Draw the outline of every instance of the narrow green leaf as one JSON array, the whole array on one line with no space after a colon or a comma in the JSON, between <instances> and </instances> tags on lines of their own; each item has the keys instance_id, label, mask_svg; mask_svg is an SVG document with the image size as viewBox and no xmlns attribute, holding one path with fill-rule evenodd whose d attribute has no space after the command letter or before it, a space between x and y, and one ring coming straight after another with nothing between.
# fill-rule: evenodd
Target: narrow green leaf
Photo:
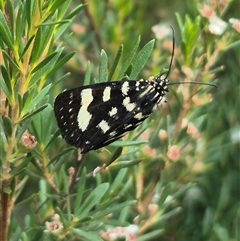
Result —
<instances>
[{"instance_id":1,"label":"narrow green leaf","mask_svg":"<svg viewBox=\"0 0 240 241\"><path fill-rule=\"evenodd\" d=\"M68 219L67 221L63 212L66 211L59 208L61 207L57 206L55 208L55 212L60 216L60 220L62 221L64 226L68 226L66 225L69 223ZM52 241L52 239L48 240L51 241ZM56 241L58 240L53 240ZM45 241L45 239L43 240Z\"/></svg>"},{"instance_id":2,"label":"narrow green leaf","mask_svg":"<svg viewBox=\"0 0 240 241\"><path fill-rule=\"evenodd\" d=\"M54 41L58 40L62 35L66 35L66 29L69 28L69 27L71 23L70 21L69 23L61 24L57 25L55 29L57 31L54 34ZM68 36L64 37L66 39L70 39L72 35L72 33L69 33ZM59 40L62 41L61 39Z\"/></svg>"},{"instance_id":3,"label":"narrow green leaf","mask_svg":"<svg viewBox=\"0 0 240 241\"><path fill-rule=\"evenodd\" d=\"M154 45L155 40L154 39L150 41L141 49L141 50L138 54L134 63L132 72L130 76L130 79L136 79L138 75L142 69L145 65L148 59L152 52Z\"/></svg>"},{"instance_id":4,"label":"narrow green leaf","mask_svg":"<svg viewBox=\"0 0 240 241\"><path fill-rule=\"evenodd\" d=\"M99 203L102 197L104 196L107 191L109 187L109 184L107 183L103 183L99 185L90 193L90 194L82 205L78 211L78 214L82 216L80 217L84 217L89 214L88 213L95 205Z\"/></svg>"},{"instance_id":5,"label":"narrow green leaf","mask_svg":"<svg viewBox=\"0 0 240 241\"><path fill-rule=\"evenodd\" d=\"M97 79L95 78L93 78L91 82L94 83L92 84L98 83Z\"/></svg>"},{"instance_id":6,"label":"narrow green leaf","mask_svg":"<svg viewBox=\"0 0 240 241\"><path fill-rule=\"evenodd\" d=\"M97 219L105 216L108 214L113 213L117 211L119 211L126 207L130 206L131 205L136 204L137 201L133 200L129 200L131 201L127 201L119 204L119 202L117 205L113 205L110 207L104 210L100 211L97 212L97 213L92 216Z\"/></svg>"},{"instance_id":7,"label":"narrow green leaf","mask_svg":"<svg viewBox=\"0 0 240 241\"><path fill-rule=\"evenodd\" d=\"M12 34L13 37L13 33L15 32L15 25L16 21L15 20L14 11L13 2L11 1L7 1L7 10L8 8L7 12L9 27L9 29Z\"/></svg>"},{"instance_id":8,"label":"narrow green leaf","mask_svg":"<svg viewBox=\"0 0 240 241\"><path fill-rule=\"evenodd\" d=\"M6 21L5 20L5 19L1 10L0 11L0 39L2 39L2 40L8 47L10 49L13 51L14 51L13 43L12 39L13 39L12 35L10 31L10 29Z\"/></svg>"},{"instance_id":9,"label":"narrow green leaf","mask_svg":"<svg viewBox=\"0 0 240 241\"><path fill-rule=\"evenodd\" d=\"M31 72L33 74L42 68L50 62L50 61L59 53L55 52L53 53L48 56L35 67Z\"/></svg>"},{"instance_id":10,"label":"narrow green leaf","mask_svg":"<svg viewBox=\"0 0 240 241\"><path fill-rule=\"evenodd\" d=\"M63 0L53 0L55 1L51 1L48 7L48 10L46 10L50 13L53 13L54 12L59 8L60 8L65 1Z\"/></svg>"},{"instance_id":11,"label":"narrow green leaf","mask_svg":"<svg viewBox=\"0 0 240 241\"><path fill-rule=\"evenodd\" d=\"M62 154L57 161L58 162L54 163L54 166L52 170L54 173L55 171L60 169L62 165L69 161L70 156L75 155L76 149L75 147L67 147L69 148L65 148L63 149L67 151L65 151L63 156ZM52 163L52 159L50 162L49 160L48 166Z\"/></svg>"},{"instance_id":12,"label":"narrow green leaf","mask_svg":"<svg viewBox=\"0 0 240 241\"><path fill-rule=\"evenodd\" d=\"M124 208L123 208L120 213L118 217L118 218L120 221L124 221L128 219L130 210L132 209L130 208L132 207L128 206Z\"/></svg>"},{"instance_id":13,"label":"narrow green leaf","mask_svg":"<svg viewBox=\"0 0 240 241\"><path fill-rule=\"evenodd\" d=\"M173 199L177 199L178 198L185 194L187 190L188 190L194 186L196 185L193 183L189 183L187 184L176 192L176 194L175 192L172 196Z\"/></svg>"},{"instance_id":14,"label":"narrow green leaf","mask_svg":"<svg viewBox=\"0 0 240 241\"><path fill-rule=\"evenodd\" d=\"M35 137L38 143L39 141L40 143L41 137L41 122L40 124L41 119L39 115L35 115L34 117L34 121L31 122L31 123L33 130L33 134Z\"/></svg>"},{"instance_id":15,"label":"narrow green leaf","mask_svg":"<svg viewBox=\"0 0 240 241\"><path fill-rule=\"evenodd\" d=\"M31 55L32 55L31 63L34 65L39 62L40 58L41 60L42 55L49 44L50 41L51 43L51 39L53 35L55 26L53 25L49 25L47 26L38 26L38 28L34 43Z\"/></svg>"},{"instance_id":16,"label":"narrow green leaf","mask_svg":"<svg viewBox=\"0 0 240 241\"><path fill-rule=\"evenodd\" d=\"M121 196L115 196L111 198L99 205L94 209L93 213L97 213L102 210L105 210L113 205L115 205L117 202L118 204L121 199Z\"/></svg>"},{"instance_id":17,"label":"narrow green leaf","mask_svg":"<svg viewBox=\"0 0 240 241\"><path fill-rule=\"evenodd\" d=\"M65 0L65 1L63 0L62 3L58 9L58 18L62 18L61 19L68 14L68 10L72 9L70 8L72 7L69 7L72 2L72 0Z\"/></svg>"},{"instance_id":18,"label":"narrow green leaf","mask_svg":"<svg viewBox=\"0 0 240 241\"><path fill-rule=\"evenodd\" d=\"M83 4L81 4L79 5L70 12L66 17L66 19L71 19L77 15L86 5L87 7L87 3Z\"/></svg>"},{"instance_id":19,"label":"narrow green leaf","mask_svg":"<svg viewBox=\"0 0 240 241\"><path fill-rule=\"evenodd\" d=\"M4 157L5 148L6 148L8 144L6 136L4 131L2 119L1 117L0 122L0 149L2 157Z\"/></svg>"},{"instance_id":20,"label":"narrow green leaf","mask_svg":"<svg viewBox=\"0 0 240 241\"><path fill-rule=\"evenodd\" d=\"M110 144L112 146L120 147L131 146L139 145L148 143L148 141L141 141L135 140L137 141L116 141Z\"/></svg>"},{"instance_id":21,"label":"narrow green leaf","mask_svg":"<svg viewBox=\"0 0 240 241\"><path fill-rule=\"evenodd\" d=\"M29 88L39 80L40 78L45 76L51 71L60 55L60 51L58 54L53 57L50 61L41 68L36 71L32 77L28 87Z\"/></svg>"},{"instance_id":22,"label":"narrow green leaf","mask_svg":"<svg viewBox=\"0 0 240 241\"><path fill-rule=\"evenodd\" d=\"M130 225L131 224L127 221L112 219L105 219L104 221L104 225L110 225L112 227L126 227Z\"/></svg>"},{"instance_id":23,"label":"narrow green leaf","mask_svg":"<svg viewBox=\"0 0 240 241\"><path fill-rule=\"evenodd\" d=\"M16 137L16 142L20 142L19 141L23 134L29 126L31 121L31 119L26 120L22 125L19 125L19 127Z\"/></svg>"},{"instance_id":24,"label":"narrow green leaf","mask_svg":"<svg viewBox=\"0 0 240 241\"><path fill-rule=\"evenodd\" d=\"M78 209L79 211L82 204L83 195L85 187L86 179L86 168L84 168L81 174L79 183L76 197L74 210L74 214L76 217L79 216Z\"/></svg>"},{"instance_id":25,"label":"narrow green leaf","mask_svg":"<svg viewBox=\"0 0 240 241\"><path fill-rule=\"evenodd\" d=\"M181 212L182 211L182 207L178 207L176 208L175 208L168 212L158 216L158 220L155 220L155 223L153 227L156 226L157 226L164 221L168 220L174 216L175 216Z\"/></svg>"},{"instance_id":26,"label":"narrow green leaf","mask_svg":"<svg viewBox=\"0 0 240 241\"><path fill-rule=\"evenodd\" d=\"M46 108L42 111L40 115L41 121L41 131L42 129L41 136L41 140L45 147L51 137L52 131L52 126L54 119L53 109L51 105L48 105L47 108Z\"/></svg>"},{"instance_id":27,"label":"narrow green leaf","mask_svg":"<svg viewBox=\"0 0 240 241\"><path fill-rule=\"evenodd\" d=\"M110 159L106 162L108 167L108 165L109 165L117 159L122 153L123 148L122 147L118 147L120 148L117 148L113 154L114 155L111 155Z\"/></svg>"},{"instance_id":28,"label":"narrow green leaf","mask_svg":"<svg viewBox=\"0 0 240 241\"><path fill-rule=\"evenodd\" d=\"M230 49L236 48L237 51L240 46L240 40L236 40L235 42L231 43L224 47L225 48L221 51L227 52L226 51L232 50ZM221 65L221 69L222 71L222 67ZM211 69L210 72L212 71Z\"/></svg>"},{"instance_id":29,"label":"narrow green leaf","mask_svg":"<svg viewBox=\"0 0 240 241\"><path fill-rule=\"evenodd\" d=\"M24 167L20 168L19 166L15 169L13 169L15 170L11 172L11 176L13 177L18 176L22 173L27 169L25 159L27 155L27 153L20 157L19 160L24 159L24 162L21 163L24 163Z\"/></svg>"},{"instance_id":30,"label":"narrow green leaf","mask_svg":"<svg viewBox=\"0 0 240 241\"><path fill-rule=\"evenodd\" d=\"M82 240L89 241L102 241L104 240L99 237L99 233L97 232L95 233L87 231L89 232L87 232L80 229L77 229L73 228L72 230L73 234L77 235L82 238L84 239Z\"/></svg>"},{"instance_id":31,"label":"narrow green leaf","mask_svg":"<svg viewBox=\"0 0 240 241\"><path fill-rule=\"evenodd\" d=\"M1 71L3 79L1 77L0 80L0 84L1 88L4 92L8 100L11 101L12 89L11 84L10 77L7 70L6 69L2 64L1 69Z\"/></svg>"},{"instance_id":32,"label":"narrow green leaf","mask_svg":"<svg viewBox=\"0 0 240 241\"><path fill-rule=\"evenodd\" d=\"M34 35L29 39L28 39L27 43L24 48L21 54L20 58L21 60L28 49L30 45L34 39L35 37L35 35Z\"/></svg>"},{"instance_id":33,"label":"narrow green leaf","mask_svg":"<svg viewBox=\"0 0 240 241\"><path fill-rule=\"evenodd\" d=\"M58 79L53 85L53 87L64 80L65 79L69 76L70 76L70 73L66 73L65 75L61 76L62 77ZM48 75L47 74L47 76L48 76Z\"/></svg>"},{"instance_id":34,"label":"narrow green leaf","mask_svg":"<svg viewBox=\"0 0 240 241\"><path fill-rule=\"evenodd\" d=\"M172 189L172 183L168 183L164 188L162 192L161 191L160 200L159 198L158 204L159 208L163 208L162 207L166 200L168 196L169 196Z\"/></svg>"},{"instance_id":35,"label":"narrow green leaf","mask_svg":"<svg viewBox=\"0 0 240 241\"><path fill-rule=\"evenodd\" d=\"M2 49L1 52L2 50L3 55L9 62L9 64L10 62L13 68L14 66L17 70L21 71L19 67L15 61L15 60L12 59L5 50Z\"/></svg>"},{"instance_id":36,"label":"narrow green leaf","mask_svg":"<svg viewBox=\"0 0 240 241\"><path fill-rule=\"evenodd\" d=\"M22 2L19 2L19 7L17 12L16 21L17 25L16 23L15 33L16 43L18 44L22 43L22 40L21 39L23 35L23 30L26 23L26 18L23 17L26 15L23 15L23 7Z\"/></svg>"},{"instance_id":37,"label":"narrow green leaf","mask_svg":"<svg viewBox=\"0 0 240 241\"><path fill-rule=\"evenodd\" d=\"M67 147L69 148L65 148L61 151L55 156L51 159L48 165L52 163L56 160L59 162L59 158L70 152L74 150L74 147ZM59 132L58 132L59 134L61 133ZM52 170L55 171L55 170L56 169Z\"/></svg>"},{"instance_id":38,"label":"narrow green leaf","mask_svg":"<svg viewBox=\"0 0 240 241\"><path fill-rule=\"evenodd\" d=\"M91 65L89 61L87 63L86 73L85 71L84 82L83 80L84 85L89 85L91 80Z\"/></svg>"},{"instance_id":39,"label":"narrow green leaf","mask_svg":"<svg viewBox=\"0 0 240 241\"><path fill-rule=\"evenodd\" d=\"M33 179L37 179L42 180L43 177L35 173L39 173L40 175L41 172L33 172L28 169L25 170L26 175L30 175L28 176L35 178ZM35 165L36 168L37 166L39 171L40 171L40 170L39 166Z\"/></svg>"},{"instance_id":40,"label":"narrow green leaf","mask_svg":"<svg viewBox=\"0 0 240 241\"><path fill-rule=\"evenodd\" d=\"M117 169L128 168L134 166L138 164L143 160L139 159L141 160L137 159L139 160L124 161L121 161L117 162L112 165L111 164L111 169Z\"/></svg>"},{"instance_id":41,"label":"narrow green leaf","mask_svg":"<svg viewBox=\"0 0 240 241\"><path fill-rule=\"evenodd\" d=\"M103 50L101 50L100 57L99 71L99 75L98 82L106 82L107 78L107 73L108 63L108 59L105 51Z\"/></svg>"},{"instance_id":42,"label":"narrow green leaf","mask_svg":"<svg viewBox=\"0 0 240 241\"><path fill-rule=\"evenodd\" d=\"M8 135L6 136L11 137L12 133L12 123L11 119L7 116L3 116L3 120L4 132Z\"/></svg>"},{"instance_id":43,"label":"narrow green leaf","mask_svg":"<svg viewBox=\"0 0 240 241\"><path fill-rule=\"evenodd\" d=\"M51 135L51 137L49 141L45 147L44 151L47 151L48 148L51 147L52 143L53 144L60 134L60 130L58 129L57 128L53 135Z\"/></svg>"},{"instance_id":44,"label":"narrow green leaf","mask_svg":"<svg viewBox=\"0 0 240 241\"><path fill-rule=\"evenodd\" d=\"M76 52L73 52L69 53L59 60L53 67L46 76L46 78L48 78L52 75L56 73L58 69L62 68L62 66L68 62L68 60L72 58L72 57L75 53Z\"/></svg>"},{"instance_id":45,"label":"narrow green leaf","mask_svg":"<svg viewBox=\"0 0 240 241\"><path fill-rule=\"evenodd\" d=\"M126 176L128 170L127 168L124 168L120 169L120 170L117 175L110 187L110 193L116 192L119 187L123 185L121 184L125 182L123 181Z\"/></svg>"},{"instance_id":46,"label":"narrow green leaf","mask_svg":"<svg viewBox=\"0 0 240 241\"><path fill-rule=\"evenodd\" d=\"M39 179L39 199L41 204L45 204L47 202L47 198L45 194L47 193L48 184L47 184L46 180L41 179L40 181ZM45 205L43 205L42 208L45 212L47 208L47 206Z\"/></svg>"},{"instance_id":47,"label":"narrow green leaf","mask_svg":"<svg viewBox=\"0 0 240 241\"><path fill-rule=\"evenodd\" d=\"M20 205L20 207L24 204L30 202L31 202L40 195L38 194L35 194L31 195L32 196L26 198L22 201L17 203L18 204L13 205L16 207L19 207Z\"/></svg>"},{"instance_id":48,"label":"narrow green leaf","mask_svg":"<svg viewBox=\"0 0 240 241\"><path fill-rule=\"evenodd\" d=\"M157 239L155 238L159 239L160 236L163 232L164 234L164 229L161 229L157 230L151 231L145 234L140 236L139 238L138 236L138 241L147 241Z\"/></svg>"},{"instance_id":49,"label":"narrow green leaf","mask_svg":"<svg viewBox=\"0 0 240 241\"><path fill-rule=\"evenodd\" d=\"M72 215L71 210L71 203L69 194L68 177L66 174L65 170L64 170L63 166L61 166L60 171L58 177L59 178L61 182L63 187L62 186L61 192L62 190L65 194L66 193L65 199L66 207L66 214L68 221L69 222L70 222L72 217L70 216Z\"/></svg>"},{"instance_id":50,"label":"narrow green leaf","mask_svg":"<svg viewBox=\"0 0 240 241\"><path fill-rule=\"evenodd\" d=\"M109 73L108 80L109 81L111 81L113 77L115 71L119 61L121 57L123 52L124 46L121 44L118 51L116 56L114 60L111 68Z\"/></svg>"},{"instance_id":51,"label":"narrow green leaf","mask_svg":"<svg viewBox=\"0 0 240 241\"><path fill-rule=\"evenodd\" d=\"M213 229L212 227L212 231L215 235L213 236L216 236L217 240L222 241L231 240L229 233L229 232L224 226L219 223L214 222ZM238 237L236 240L240 239L239 238L239 234Z\"/></svg>"},{"instance_id":52,"label":"narrow green leaf","mask_svg":"<svg viewBox=\"0 0 240 241\"><path fill-rule=\"evenodd\" d=\"M174 14L176 15L177 22L179 27L180 32L182 41L186 41L185 40L183 33L184 29L183 23L181 17L179 13Z\"/></svg>"},{"instance_id":53,"label":"narrow green leaf","mask_svg":"<svg viewBox=\"0 0 240 241\"><path fill-rule=\"evenodd\" d=\"M42 53L41 52L41 42L43 37L41 36L43 35L42 32L42 27L38 27L34 40L33 46L31 54L31 63L32 65L36 65L37 61L38 63L39 58Z\"/></svg>"},{"instance_id":54,"label":"narrow green leaf","mask_svg":"<svg viewBox=\"0 0 240 241\"><path fill-rule=\"evenodd\" d=\"M91 225L89 225L87 228L89 230L90 230L89 227L91 226L92 228L95 224L96 227L96 222L94 225L93 223L93 218L89 216L88 217L80 218L82 217L78 218L79 219L75 222L75 226L77 227L80 226L83 226L84 223L87 223ZM90 222L92 222L91 224L90 224Z\"/></svg>"},{"instance_id":55,"label":"narrow green leaf","mask_svg":"<svg viewBox=\"0 0 240 241\"><path fill-rule=\"evenodd\" d=\"M27 105L25 105L22 111L21 115L23 116L33 110L38 103L43 99L48 92L51 87L51 84L50 84L45 87L37 94L35 98L31 100L31 102Z\"/></svg>"},{"instance_id":56,"label":"narrow green leaf","mask_svg":"<svg viewBox=\"0 0 240 241\"><path fill-rule=\"evenodd\" d=\"M24 9L23 12L26 12L26 17L28 24L29 28L31 26L33 26L32 21L34 19L33 17L35 13L36 9L36 8L38 1L25 1Z\"/></svg>"},{"instance_id":57,"label":"narrow green leaf","mask_svg":"<svg viewBox=\"0 0 240 241\"><path fill-rule=\"evenodd\" d=\"M25 121L31 117L42 111L47 107L48 107L49 104L46 104L38 108L34 111L30 113L25 115L19 122L19 123L23 123L21 122Z\"/></svg>"},{"instance_id":58,"label":"narrow green leaf","mask_svg":"<svg viewBox=\"0 0 240 241\"><path fill-rule=\"evenodd\" d=\"M62 20L60 21L55 21L43 23L37 26L39 26L39 27L44 26L48 26L55 25L53 26L57 25L60 25L68 23L68 24L72 22L69 20Z\"/></svg>"},{"instance_id":59,"label":"narrow green leaf","mask_svg":"<svg viewBox=\"0 0 240 241\"><path fill-rule=\"evenodd\" d=\"M26 93L22 96L19 94L18 94L19 108L21 114L20 117L23 117L24 116L23 111L23 109L28 107L30 104L32 100L37 93L37 89L35 88L34 88L30 91L24 92Z\"/></svg>"},{"instance_id":60,"label":"narrow green leaf","mask_svg":"<svg viewBox=\"0 0 240 241\"><path fill-rule=\"evenodd\" d=\"M132 50L128 56L126 60L127 61L124 61L122 70L119 75L118 79L122 79L125 75L125 74L131 63L133 59L133 58L135 55L140 43L141 37L139 36Z\"/></svg>"}]
</instances>

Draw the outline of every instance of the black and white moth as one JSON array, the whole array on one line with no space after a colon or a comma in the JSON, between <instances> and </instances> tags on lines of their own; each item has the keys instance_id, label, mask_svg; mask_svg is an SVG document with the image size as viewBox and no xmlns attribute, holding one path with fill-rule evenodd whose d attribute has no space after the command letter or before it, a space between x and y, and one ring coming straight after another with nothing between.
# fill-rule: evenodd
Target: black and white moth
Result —
<instances>
[{"instance_id":1,"label":"black and white moth","mask_svg":"<svg viewBox=\"0 0 240 241\"><path fill-rule=\"evenodd\" d=\"M169 69L167 74L159 74L155 77L151 77L147 80L129 80L110 82L99 83L71 89L59 94L56 98L54 104L54 110L57 122L63 137L67 143L80 149L81 154L93 150L98 149L111 143L125 135L128 132L134 129L142 123L157 107L168 91L168 76L171 66L174 53L174 40L173 42L173 49Z\"/></svg>"},{"instance_id":2,"label":"black and white moth","mask_svg":"<svg viewBox=\"0 0 240 241\"><path fill-rule=\"evenodd\" d=\"M54 103L54 110L58 125L62 135L68 144L72 145L80 149L82 154L91 150L98 149L109 144L125 135L129 131L133 130L143 122L154 110L168 91L168 79L159 75L152 79L146 80L132 80L100 83L76 88L65 91L57 96Z\"/></svg>"}]
</instances>

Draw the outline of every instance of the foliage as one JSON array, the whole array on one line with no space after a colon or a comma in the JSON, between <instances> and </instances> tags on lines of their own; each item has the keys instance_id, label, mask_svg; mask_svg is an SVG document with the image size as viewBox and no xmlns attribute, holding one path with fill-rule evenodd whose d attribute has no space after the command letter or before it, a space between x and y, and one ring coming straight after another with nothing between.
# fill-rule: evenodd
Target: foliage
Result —
<instances>
[{"instance_id":1,"label":"foliage","mask_svg":"<svg viewBox=\"0 0 240 241\"><path fill-rule=\"evenodd\" d=\"M67 0L33 1L11 1L0 2L0 18L1 110L0 133L1 173L0 240L110 240L109 235L115 235L125 240L194 240L238 240L239 226L239 126L237 112L240 88L239 79L239 40L240 24L237 1L212 1L210 6L203 0L193 4L189 1L179 7L179 1L171 1L171 8L163 1L95 1L76 5L76 1ZM190 85L169 85L168 104L163 104L148 120L121 140L115 142L99 151L94 151L80 157L73 147L68 147L59 134L52 107L55 96L65 88L86 84L127 78L136 79L158 74L159 66L168 68L172 49L172 34L170 26L173 26L176 39L174 62L169 78L171 83L188 81L218 84L217 89L208 86Z\"/></svg>"}]
</instances>

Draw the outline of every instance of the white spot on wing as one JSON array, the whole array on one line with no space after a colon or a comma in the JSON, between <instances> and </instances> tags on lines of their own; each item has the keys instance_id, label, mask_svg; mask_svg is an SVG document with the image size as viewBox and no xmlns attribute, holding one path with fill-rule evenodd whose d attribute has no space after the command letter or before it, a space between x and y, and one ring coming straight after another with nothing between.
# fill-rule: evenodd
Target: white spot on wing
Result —
<instances>
[{"instance_id":1,"label":"white spot on wing","mask_svg":"<svg viewBox=\"0 0 240 241\"><path fill-rule=\"evenodd\" d=\"M139 91L139 87L140 83L138 80L135 85L136 89L136 91Z\"/></svg>"},{"instance_id":2,"label":"white spot on wing","mask_svg":"<svg viewBox=\"0 0 240 241\"><path fill-rule=\"evenodd\" d=\"M144 117L143 116L141 112L137 114L133 117L135 118L139 120L140 120Z\"/></svg>"},{"instance_id":3,"label":"white spot on wing","mask_svg":"<svg viewBox=\"0 0 240 241\"><path fill-rule=\"evenodd\" d=\"M127 95L128 93L129 87L129 83L126 81L125 81L122 86L121 90L123 95Z\"/></svg>"},{"instance_id":4,"label":"white spot on wing","mask_svg":"<svg viewBox=\"0 0 240 241\"><path fill-rule=\"evenodd\" d=\"M108 124L105 120L102 120L98 125L99 129L100 127L104 134L105 133L110 129L108 128L110 128Z\"/></svg>"},{"instance_id":5,"label":"white spot on wing","mask_svg":"<svg viewBox=\"0 0 240 241\"><path fill-rule=\"evenodd\" d=\"M109 100L110 99L111 89L110 87L106 87L103 92L103 101L105 102Z\"/></svg>"},{"instance_id":6,"label":"white spot on wing","mask_svg":"<svg viewBox=\"0 0 240 241\"><path fill-rule=\"evenodd\" d=\"M114 131L110 133L109 136L112 137L116 135L117 133L118 132Z\"/></svg>"},{"instance_id":7,"label":"white spot on wing","mask_svg":"<svg viewBox=\"0 0 240 241\"><path fill-rule=\"evenodd\" d=\"M133 125L134 124L129 124L123 127L125 128L123 129L127 129L132 127Z\"/></svg>"},{"instance_id":8,"label":"white spot on wing","mask_svg":"<svg viewBox=\"0 0 240 241\"><path fill-rule=\"evenodd\" d=\"M117 108L116 107L112 107L112 108L109 112L109 116L111 117L115 115L117 112Z\"/></svg>"},{"instance_id":9,"label":"white spot on wing","mask_svg":"<svg viewBox=\"0 0 240 241\"><path fill-rule=\"evenodd\" d=\"M88 107L92 101L93 100L92 91L91 89L83 89L81 93L81 107L79 111L77 121L78 119L78 126L81 131L85 131L87 129L87 125L88 126L92 116L87 110Z\"/></svg>"},{"instance_id":10,"label":"white spot on wing","mask_svg":"<svg viewBox=\"0 0 240 241\"><path fill-rule=\"evenodd\" d=\"M155 92L155 89L150 85L140 94L139 98L143 97L145 95L154 90Z\"/></svg>"},{"instance_id":11,"label":"white spot on wing","mask_svg":"<svg viewBox=\"0 0 240 241\"><path fill-rule=\"evenodd\" d=\"M128 97L126 97L125 99L124 97L123 104L127 111L131 112L136 106L136 105L137 104L133 103L130 102L130 98Z\"/></svg>"}]
</instances>

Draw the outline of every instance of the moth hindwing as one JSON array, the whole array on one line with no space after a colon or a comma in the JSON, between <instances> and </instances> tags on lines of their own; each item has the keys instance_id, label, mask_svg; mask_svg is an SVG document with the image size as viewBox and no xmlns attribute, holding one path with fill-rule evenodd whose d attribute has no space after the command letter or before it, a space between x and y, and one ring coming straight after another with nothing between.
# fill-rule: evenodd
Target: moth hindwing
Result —
<instances>
[{"instance_id":1,"label":"moth hindwing","mask_svg":"<svg viewBox=\"0 0 240 241\"><path fill-rule=\"evenodd\" d=\"M165 95L168 90L168 80L161 75L159 75L148 80L131 80L101 83L80 87L68 90L58 95L55 100L54 107L55 116L62 135L68 144L72 145L80 149L82 153L103 147L124 136L127 132L132 130L141 124L153 111Z\"/></svg>"}]
</instances>

